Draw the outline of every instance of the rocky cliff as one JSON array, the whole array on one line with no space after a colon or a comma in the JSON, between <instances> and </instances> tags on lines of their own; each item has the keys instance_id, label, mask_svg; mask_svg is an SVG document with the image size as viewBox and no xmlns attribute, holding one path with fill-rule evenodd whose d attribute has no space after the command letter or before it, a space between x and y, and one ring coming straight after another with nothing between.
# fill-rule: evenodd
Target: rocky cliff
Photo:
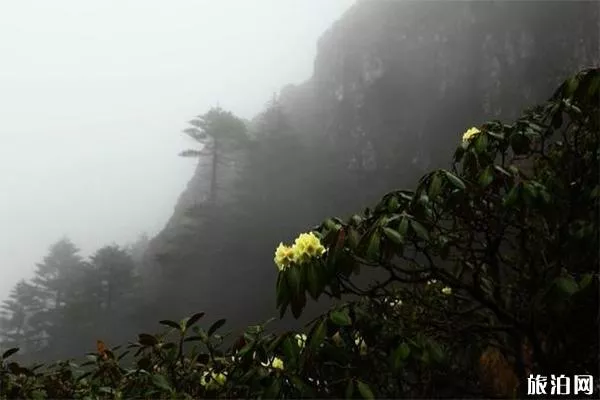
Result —
<instances>
[{"instance_id":1,"label":"rocky cliff","mask_svg":"<svg viewBox=\"0 0 600 400\"><path fill-rule=\"evenodd\" d=\"M466 128L489 119L513 119L523 107L545 99L559 82L575 70L598 62L599 7L597 2L464 2L382 1L358 1L320 39L312 76L303 84L285 86L277 99L300 139L333 147L338 167L352 173L349 187L362 188L352 192L356 196L366 193L373 198L394 186L406 186L427 169L447 165L457 141ZM160 271L170 267L156 258L176 252L170 245L174 234L186 229L186 224L195 221L184 216L191 206L201 204L205 195L205 182L210 170L201 159L198 167L164 231L153 239L146 256L149 271L155 271L154 285L161 285ZM209 284L198 295L210 303L217 288ZM230 311L239 306L233 298L224 308ZM209 272L205 278L217 283L217 272ZM271 304L270 293L256 303ZM227 175L234 176L236 167L232 166ZM226 201L226 183L221 198ZM335 208L341 211L346 202ZM200 265L208 271L213 267Z\"/></svg>"}]
</instances>

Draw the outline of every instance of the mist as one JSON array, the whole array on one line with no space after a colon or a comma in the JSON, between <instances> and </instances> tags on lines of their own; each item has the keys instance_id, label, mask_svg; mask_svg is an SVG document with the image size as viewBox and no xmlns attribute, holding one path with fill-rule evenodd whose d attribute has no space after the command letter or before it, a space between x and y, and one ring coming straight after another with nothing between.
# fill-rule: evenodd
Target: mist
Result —
<instances>
[{"instance_id":1,"label":"mist","mask_svg":"<svg viewBox=\"0 0 600 400\"><path fill-rule=\"evenodd\" d=\"M204 360L184 353L195 345L183 341L192 314L196 338L209 350L204 359L215 361L211 340L228 349L217 356L235 369L237 346L255 347L260 324L271 318L272 339L287 331L310 331L323 337L309 346L322 354L323 375L302 377L322 395L346 396L365 369L363 355L387 378L389 370L424 362L425 356L405 363L408 330L418 338L433 331L429 311L439 319L445 348L455 352L455 375L427 392L419 383L411 393L431 399L440 386L461 384L436 394L447 399L480 381L470 360L479 360L492 339L506 348L524 350L557 320L547 314L534 315L539 293L561 284L566 294L598 286L588 262L598 256L590 244L597 233L597 173L590 168L597 159L597 126L592 116L598 84L600 8L597 2L509 2L344 0L60 1L24 1L0 4L0 346L23 363L75 358L95 349L97 366L110 359L106 350L138 338L140 348L152 349L154 359L129 354L135 370L170 372L170 377L154 375L149 390L123 375L118 387L133 397L152 397L159 392L204 394ZM587 350L576 355L559 333L554 347L586 372L591 362ZM299 360L290 339L265 345L265 356ZM561 311L566 325L589 334L592 319ZM104 382L92 381L48 388L49 397L70 397L60 388L90 385L115 394ZM397 381L377 383L380 397L393 398L407 386ZM487 325L474 346L453 328ZM561 133L578 135L571 152L552 150L569 142L549 143ZM347 354L356 357L356 378L341 367ZM340 352L333 333L344 334L352 347ZM437 314L437 304L456 311L453 321ZM363 351L351 329L358 327L371 351ZM589 289L584 315L598 315ZM565 253L553 232L569 232ZM463 290L470 315L462 318L463 297L447 297ZM179 342L157 346L168 335L177 333ZM273 390L279 391L283 375L275 370ZM0 352L0 386L4 381L4 353ZM392 367L380 356L395 353ZM520 375L525 376L525 362L516 362ZM550 350L539 360L554 360ZM505 333L494 328L512 323ZM261 362L253 355L247 364ZM343 303L361 299L348 308Z\"/></svg>"},{"instance_id":2,"label":"mist","mask_svg":"<svg viewBox=\"0 0 600 400\"><path fill-rule=\"evenodd\" d=\"M212 106L219 105L245 118L252 118L282 86L307 80L312 72L318 38L353 2L349 0L286 2L271 0L247 1L79 1L58 0L50 2L29 1L5 2L0 7L0 187L3 195L0 201L0 297L4 298L18 279L29 277L52 243L66 235L87 255L105 244L116 243L122 245L133 242L141 232L152 236L162 229L195 168L195 161L176 157L182 148L190 146L190 139L180 133L188 120Z\"/></svg>"}]
</instances>

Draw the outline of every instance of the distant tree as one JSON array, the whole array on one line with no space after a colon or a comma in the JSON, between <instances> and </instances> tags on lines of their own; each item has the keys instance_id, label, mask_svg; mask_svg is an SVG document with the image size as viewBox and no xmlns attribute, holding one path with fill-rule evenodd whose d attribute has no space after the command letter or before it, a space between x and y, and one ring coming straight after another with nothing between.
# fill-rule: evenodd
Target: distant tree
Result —
<instances>
[{"instance_id":1,"label":"distant tree","mask_svg":"<svg viewBox=\"0 0 600 400\"><path fill-rule=\"evenodd\" d=\"M32 317L43 308L38 296L38 292L35 287L21 279L15 286L10 293L8 299L3 302L0 307L0 342L10 345L20 345L24 353L30 353L38 349L40 345L43 341L43 337L35 325Z\"/></svg>"},{"instance_id":2,"label":"distant tree","mask_svg":"<svg viewBox=\"0 0 600 400\"><path fill-rule=\"evenodd\" d=\"M137 280L135 274L135 264L131 256L126 250L115 245L103 247L90 257L91 273L92 280L87 281L90 290L87 295L87 299L94 298L98 312L94 334L106 338L120 337L122 332L127 330L129 326L128 317L132 314L136 305L137 293ZM118 325L122 329L114 329Z\"/></svg>"},{"instance_id":3,"label":"distant tree","mask_svg":"<svg viewBox=\"0 0 600 400\"><path fill-rule=\"evenodd\" d=\"M232 113L216 107L188 122L193 126L185 129L185 133L203 146L201 149L189 149L180 153L181 156L188 157L197 157L210 156L212 160L209 201L214 204L216 200L217 181L218 177L217 172L218 167L222 162L225 157L225 153L233 149L237 148L248 140L246 123Z\"/></svg>"},{"instance_id":4,"label":"distant tree","mask_svg":"<svg viewBox=\"0 0 600 400\"><path fill-rule=\"evenodd\" d=\"M42 263L37 264L33 281L40 289L40 293L48 303L47 305L57 308L64 304L77 274L80 274L83 263L83 259L79 255L79 250L69 239L64 238L51 246L49 253L44 259Z\"/></svg>"},{"instance_id":5,"label":"distant tree","mask_svg":"<svg viewBox=\"0 0 600 400\"><path fill-rule=\"evenodd\" d=\"M106 246L98 250L91 258L91 263L101 288L100 291L100 308L108 312L114 311L115 304L121 304L124 298L130 296L130 291L134 284L134 263L132 258L125 250L113 245L114 246Z\"/></svg>"},{"instance_id":6,"label":"distant tree","mask_svg":"<svg viewBox=\"0 0 600 400\"><path fill-rule=\"evenodd\" d=\"M79 250L68 238L64 238L52 245L42 263L37 264L34 277L32 281L41 305L40 311L31 317L40 333L47 336L48 356L74 351L76 346L72 342L74 337L90 326L88 319L94 315L94 308L90 309L90 305L95 303L84 304L83 300L89 298L87 285L82 284L89 278L89 267L79 254Z\"/></svg>"}]
</instances>

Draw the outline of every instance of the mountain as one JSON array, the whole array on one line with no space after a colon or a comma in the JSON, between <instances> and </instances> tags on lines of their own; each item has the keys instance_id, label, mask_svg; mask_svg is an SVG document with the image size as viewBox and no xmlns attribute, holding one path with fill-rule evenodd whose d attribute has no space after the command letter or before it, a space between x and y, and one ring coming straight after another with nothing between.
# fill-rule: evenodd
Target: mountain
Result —
<instances>
[{"instance_id":1,"label":"mountain","mask_svg":"<svg viewBox=\"0 0 600 400\"><path fill-rule=\"evenodd\" d=\"M521 109L546 99L560 82L577 69L599 63L599 2L559 2L357 1L320 39L312 76L303 83L283 87L276 100L299 141L310 147L330 149L331 166L326 172L335 185L331 188L322 183L321 196L314 196L312 216L299 223L292 214L283 232L308 230L315 219L332 214L342 215L370 202L394 187L410 187L423 172L432 168L447 167L462 132L489 119L514 120ZM232 255L219 240L210 249L212 256L195 252L218 234L202 229L202 221L219 213L228 214L226 202L245 156L242 151L233 157L237 162L219 173L224 174L220 210L208 209L208 217L187 213L194 206L200 214L206 209L208 160L201 159L168 224L151 242L145 257L148 295L182 312L207 311L216 317L233 315L242 324L274 315L273 287L276 275L270 264L277 236L261 225L248 228L253 242L242 246ZM262 261L255 265L246 258L251 250ZM170 273L177 284L167 288L166 278ZM150 315L156 318L157 309L150 307ZM236 228L231 230L226 239L236 234ZM298 191L297 196L308 196L305 192ZM250 125L257 126L258 116ZM175 271L179 264L187 267Z\"/></svg>"}]
</instances>

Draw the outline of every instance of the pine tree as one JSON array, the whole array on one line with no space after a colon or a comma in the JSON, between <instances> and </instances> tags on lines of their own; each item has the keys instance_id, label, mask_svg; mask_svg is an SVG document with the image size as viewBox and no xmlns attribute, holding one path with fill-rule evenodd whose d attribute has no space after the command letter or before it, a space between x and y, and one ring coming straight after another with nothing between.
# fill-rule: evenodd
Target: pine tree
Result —
<instances>
[{"instance_id":1,"label":"pine tree","mask_svg":"<svg viewBox=\"0 0 600 400\"><path fill-rule=\"evenodd\" d=\"M211 178L209 196L209 200L211 204L216 203L217 195L218 176L217 172L218 168L226 159L226 154L231 151L243 146L248 140L246 124L232 113L217 107L211 109L206 113L198 116L189 122L193 127L185 129L184 132L203 146L200 150L190 149L181 152L180 155L186 157L196 157L211 156Z\"/></svg>"}]
</instances>

